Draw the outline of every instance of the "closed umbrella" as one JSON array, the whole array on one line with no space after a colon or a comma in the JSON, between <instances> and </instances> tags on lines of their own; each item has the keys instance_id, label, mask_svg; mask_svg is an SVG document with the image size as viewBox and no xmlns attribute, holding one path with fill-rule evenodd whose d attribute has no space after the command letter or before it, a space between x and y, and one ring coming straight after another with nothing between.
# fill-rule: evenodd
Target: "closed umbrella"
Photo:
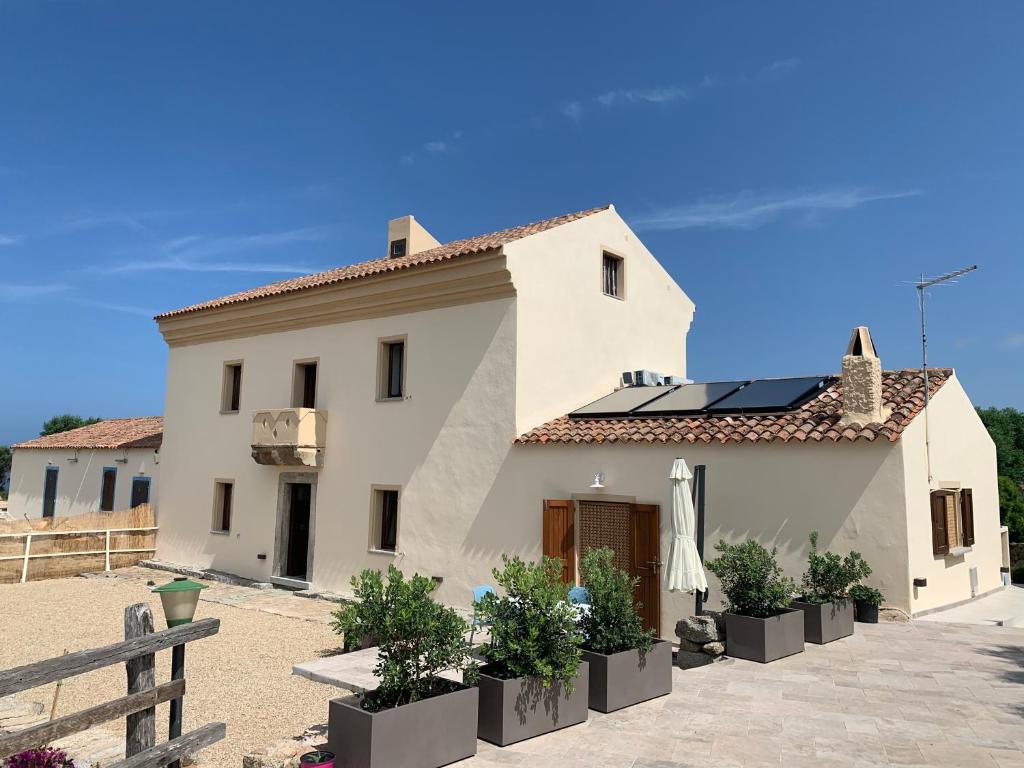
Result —
<instances>
[{"instance_id":1,"label":"closed umbrella","mask_svg":"<svg viewBox=\"0 0 1024 768\"><path fill-rule=\"evenodd\" d=\"M669 476L672 484L672 506L671 515L672 537L665 576L665 588L671 591L704 592L707 588L707 581L694 538L695 526L695 514L689 484L690 480L693 476L684 459L678 457L674 462Z\"/></svg>"}]
</instances>

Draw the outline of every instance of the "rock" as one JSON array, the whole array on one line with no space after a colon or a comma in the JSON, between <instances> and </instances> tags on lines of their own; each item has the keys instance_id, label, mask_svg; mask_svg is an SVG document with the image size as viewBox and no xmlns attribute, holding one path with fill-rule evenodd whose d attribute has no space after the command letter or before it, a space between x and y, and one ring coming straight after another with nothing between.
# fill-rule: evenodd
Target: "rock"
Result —
<instances>
[{"instance_id":1,"label":"rock","mask_svg":"<svg viewBox=\"0 0 1024 768\"><path fill-rule=\"evenodd\" d=\"M688 617L679 621L676 626L676 634L681 638L694 643L703 644L720 640L720 634L714 617L705 615Z\"/></svg>"},{"instance_id":2,"label":"rock","mask_svg":"<svg viewBox=\"0 0 1024 768\"><path fill-rule=\"evenodd\" d=\"M726 622L725 613L721 611L704 611L705 615L713 617L719 632L720 639L725 639L726 635Z\"/></svg>"},{"instance_id":3,"label":"rock","mask_svg":"<svg viewBox=\"0 0 1024 768\"><path fill-rule=\"evenodd\" d=\"M300 756L315 749L312 745L303 741L294 739L282 739L271 744L259 752L243 756L243 768L300 768L299 760Z\"/></svg>"},{"instance_id":4,"label":"rock","mask_svg":"<svg viewBox=\"0 0 1024 768\"><path fill-rule=\"evenodd\" d=\"M713 642L705 644L702 648L702 652L710 656L716 657L725 654L725 643L721 642Z\"/></svg>"},{"instance_id":5,"label":"rock","mask_svg":"<svg viewBox=\"0 0 1024 768\"><path fill-rule=\"evenodd\" d=\"M684 669L688 669L711 664L713 661L712 657L704 653L696 652L679 651L676 656L676 663L679 668Z\"/></svg>"},{"instance_id":6,"label":"rock","mask_svg":"<svg viewBox=\"0 0 1024 768\"><path fill-rule=\"evenodd\" d=\"M693 642L680 637L679 644L679 650L687 652L701 652L703 647L701 643Z\"/></svg>"}]
</instances>

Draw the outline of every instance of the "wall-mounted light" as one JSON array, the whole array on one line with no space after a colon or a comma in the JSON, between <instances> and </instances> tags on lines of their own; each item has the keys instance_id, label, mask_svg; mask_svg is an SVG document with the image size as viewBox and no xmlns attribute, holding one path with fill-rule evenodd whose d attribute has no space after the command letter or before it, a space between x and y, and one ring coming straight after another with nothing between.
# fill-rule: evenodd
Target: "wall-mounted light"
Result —
<instances>
[{"instance_id":1,"label":"wall-mounted light","mask_svg":"<svg viewBox=\"0 0 1024 768\"><path fill-rule=\"evenodd\" d=\"M78 458L78 451L76 448L74 455L66 459L70 463L77 463L79 459Z\"/></svg>"},{"instance_id":2,"label":"wall-mounted light","mask_svg":"<svg viewBox=\"0 0 1024 768\"><path fill-rule=\"evenodd\" d=\"M913 578L913 586L916 588L922 588L927 587L927 578Z\"/></svg>"},{"instance_id":3,"label":"wall-mounted light","mask_svg":"<svg viewBox=\"0 0 1024 768\"><path fill-rule=\"evenodd\" d=\"M603 472L597 472L594 476L593 481L589 487L592 489L601 489L605 488L604 479L605 481L605 476Z\"/></svg>"}]
</instances>

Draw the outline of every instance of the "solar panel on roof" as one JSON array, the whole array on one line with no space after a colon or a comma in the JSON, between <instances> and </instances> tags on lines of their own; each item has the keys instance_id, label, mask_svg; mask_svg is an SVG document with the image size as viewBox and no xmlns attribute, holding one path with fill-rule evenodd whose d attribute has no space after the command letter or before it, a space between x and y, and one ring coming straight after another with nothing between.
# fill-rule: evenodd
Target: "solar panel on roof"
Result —
<instances>
[{"instance_id":1,"label":"solar panel on roof","mask_svg":"<svg viewBox=\"0 0 1024 768\"><path fill-rule=\"evenodd\" d=\"M824 377L802 377L798 378L755 380L745 387L715 403L707 410L711 413L757 411L779 411L794 407L817 393L830 380Z\"/></svg>"},{"instance_id":2,"label":"solar panel on roof","mask_svg":"<svg viewBox=\"0 0 1024 768\"><path fill-rule=\"evenodd\" d=\"M672 386L639 386L620 389L600 399L573 411L569 416L584 416L627 415L630 411L655 399L676 388Z\"/></svg>"},{"instance_id":3,"label":"solar panel on roof","mask_svg":"<svg viewBox=\"0 0 1024 768\"><path fill-rule=\"evenodd\" d=\"M685 384L673 391L653 401L634 409L633 413L639 415L683 413L696 413L704 410L717 401L736 391L748 381L738 381L697 383Z\"/></svg>"}]
</instances>

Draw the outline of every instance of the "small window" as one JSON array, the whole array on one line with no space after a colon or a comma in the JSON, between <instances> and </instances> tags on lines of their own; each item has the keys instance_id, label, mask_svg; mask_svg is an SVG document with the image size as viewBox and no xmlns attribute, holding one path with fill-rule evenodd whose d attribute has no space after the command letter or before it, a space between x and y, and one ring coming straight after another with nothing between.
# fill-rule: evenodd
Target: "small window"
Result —
<instances>
[{"instance_id":1,"label":"small window","mask_svg":"<svg viewBox=\"0 0 1024 768\"><path fill-rule=\"evenodd\" d=\"M316 408L318 363L314 361L296 363L294 371L292 405L297 408Z\"/></svg>"},{"instance_id":2,"label":"small window","mask_svg":"<svg viewBox=\"0 0 1024 768\"><path fill-rule=\"evenodd\" d=\"M114 511L116 479L116 468L112 467L103 467L101 478L100 501L100 511Z\"/></svg>"},{"instance_id":3,"label":"small window","mask_svg":"<svg viewBox=\"0 0 1024 768\"><path fill-rule=\"evenodd\" d=\"M131 508L135 508L144 504L148 504L150 499L150 494L151 478L144 476L137 476L132 479L131 494Z\"/></svg>"},{"instance_id":4,"label":"small window","mask_svg":"<svg viewBox=\"0 0 1024 768\"><path fill-rule=\"evenodd\" d=\"M215 487L212 531L218 533L228 533L230 530L233 499L233 481L215 481Z\"/></svg>"},{"instance_id":5,"label":"small window","mask_svg":"<svg viewBox=\"0 0 1024 768\"><path fill-rule=\"evenodd\" d=\"M605 295L618 298L622 298L623 294L623 258L605 252L603 255L603 291Z\"/></svg>"},{"instance_id":6,"label":"small window","mask_svg":"<svg viewBox=\"0 0 1024 768\"><path fill-rule=\"evenodd\" d=\"M933 554L939 555L958 554L957 550L973 546L975 542L974 525L973 493L971 488L963 488L958 490L950 489L942 489L934 491L930 494L931 520L933 547Z\"/></svg>"},{"instance_id":7,"label":"small window","mask_svg":"<svg viewBox=\"0 0 1024 768\"><path fill-rule=\"evenodd\" d=\"M225 363L223 377L221 411L225 413L237 413L240 408L240 403L242 372L242 362Z\"/></svg>"},{"instance_id":8,"label":"small window","mask_svg":"<svg viewBox=\"0 0 1024 768\"><path fill-rule=\"evenodd\" d=\"M407 246L407 240L404 238L391 241L390 246L390 257L395 258L406 256Z\"/></svg>"},{"instance_id":9,"label":"small window","mask_svg":"<svg viewBox=\"0 0 1024 768\"><path fill-rule=\"evenodd\" d=\"M395 489L385 489L375 488L373 492L373 518L371 548L382 551L393 552L397 551L397 536L399 491Z\"/></svg>"},{"instance_id":10,"label":"small window","mask_svg":"<svg viewBox=\"0 0 1024 768\"><path fill-rule=\"evenodd\" d=\"M378 378L378 399L400 399L404 397L405 391L405 339L400 339L381 341L380 358L380 368Z\"/></svg>"}]
</instances>

